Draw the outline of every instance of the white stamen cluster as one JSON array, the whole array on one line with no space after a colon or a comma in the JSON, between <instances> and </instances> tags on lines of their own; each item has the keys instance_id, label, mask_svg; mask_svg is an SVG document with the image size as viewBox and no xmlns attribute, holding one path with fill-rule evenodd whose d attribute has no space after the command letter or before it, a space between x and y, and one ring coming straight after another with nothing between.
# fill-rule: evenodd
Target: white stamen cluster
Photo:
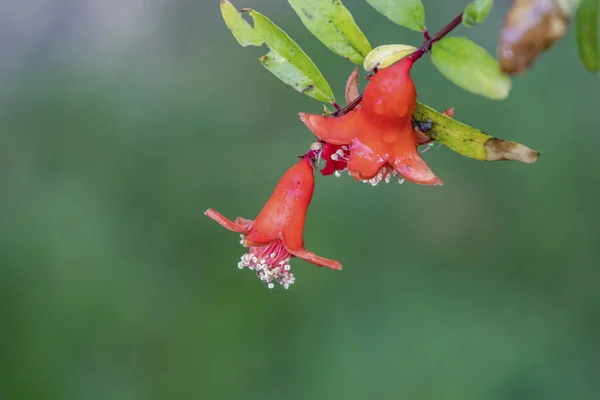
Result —
<instances>
[{"instance_id":1,"label":"white stamen cluster","mask_svg":"<svg viewBox=\"0 0 600 400\"><path fill-rule=\"evenodd\" d=\"M256 272L257 277L271 289L275 286L273 282L277 282L282 285L285 289L288 289L290 285L294 283L295 279L294 275L290 272L291 268L289 263L290 259L289 257L274 264L271 264L276 257L276 253L272 253L266 258L260 259L252 254L248 253L243 255L240 262L237 264L239 269L246 267Z\"/></svg>"},{"instance_id":2,"label":"white stamen cluster","mask_svg":"<svg viewBox=\"0 0 600 400\"><path fill-rule=\"evenodd\" d=\"M346 146L342 146L342 148L337 150L335 153L330 156L331 159L335 161L348 161L349 157L346 153L348 149L348 147Z\"/></svg>"},{"instance_id":3,"label":"white stamen cluster","mask_svg":"<svg viewBox=\"0 0 600 400\"><path fill-rule=\"evenodd\" d=\"M383 166L379 171L377 175L371 179L367 180L362 180L363 183L367 183L373 186L377 186L381 182L389 183L393 177L394 178L397 179L399 184L404 183L404 178L398 177L398 173L394 170L388 166Z\"/></svg>"},{"instance_id":4,"label":"white stamen cluster","mask_svg":"<svg viewBox=\"0 0 600 400\"><path fill-rule=\"evenodd\" d=\"M263 246L252 246L249 253L243 255L238 265L239 270L246 267L255 272L257 277L271 289L275 286L273 282L279 282L286 290L295 280L294 276L290 271L291 269L290 262L291 255L279 240L269 245ZM241 244L244 245L245 237L242 233L241 238Z\"/></svg>"},{"instance_id":5,"label":"white stamen cluster","mask_svg":"<svg viewBox=\"0 0 600 400\"><path fill-rule=\"evenodd\" d=\"M344 145L333 154L330 156L331 160L336 161L346 161L346 163L349 159L349 147L345 145ZM347 170L345 169L341 170L337 170L333 172L336 177L341 177L343 172Z\"/></svg>"}]
</instances>

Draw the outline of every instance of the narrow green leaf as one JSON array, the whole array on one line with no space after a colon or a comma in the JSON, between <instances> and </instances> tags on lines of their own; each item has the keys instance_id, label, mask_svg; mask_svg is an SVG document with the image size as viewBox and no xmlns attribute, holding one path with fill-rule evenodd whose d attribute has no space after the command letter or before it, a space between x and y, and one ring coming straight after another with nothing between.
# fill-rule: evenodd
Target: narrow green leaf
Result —
<instances>
[{"instance_id":1,"label":"narrow green leaf","mask_svg":"<svg viewBox=\"0 0 600 400\"><path fill-rule=\"evenodd\" d=\"M463 13L462 21L465 26L471 27L478 24L482 23L487 17L493 5L493 0L474 0L466 7Z\"/></svg>"},{"instance_id":2,"label":"narrow green leaf","mask_svg":"<svg viewBox=\"0 0 600 400\"><path fill-rule=\"evenodd\" d=\"M519 161L525 163L534 163L539 157L539 153L519 143L497 139L487 134L480 130L473 128L451 118L421 103L417 103L414 115L415 120L422 122L431 122L432 126L431 130L427 132L429 136L450 149L464 156L483 161L501 161L506 160Z\"/></svg>"},{"instance_id":3,"label":"narrow green leaf","mask_svg":"<svg viewBox=\"0 0 600 400\"><path fill-rule=\"evenodd\" d=\"M227 26L231 31L238 42L244 47L251 45L254 46L261 46L264 42L261 37L257 34L247 21L243 18L236 8L227 0L220 0L220 6L223 17Z\"/></svg>"},{"instance_id":4,"label":"narrow green leaf","mask_svg":"<svg viewBox=\"0 0 600 400\"><path fill-rule=\"evenodd\" d=\"M462 37L449 37L436 42L432 47L432 62L440 72L455 84L470 92L498 100L505 99L509 94L511 87L511 79L501 71L498 61L483 48L466 38Z\"/></svg>"},{"instance_id":5,"label":"narrow green leaf","mask_svg":"<svg viewBox=\"0 0 600 400\"><path fill-rule=\"evenodd\" d=\"M290 4L310 32L316 37L326 46L335 53L351 61L356 64L361 64L367 54L371 51L371 47L367 39L356 23L352 15L340 0L288 0Z\"/></svg>"},{"instance_id":6,"label":"narrow green leaf","mask_svg":"<svg viewBox=\"0 0 600 400\"><path fill-rule=\"evenodd\" d=\"M367 0L368 3L389 19L399 25L416 31L424 31L425 27L425 13L423 3L419 0Z\"/></svg>"},{"instance_id":7,"label":"narrow green leaf","mask_svg":"<svg viewBox=\"0 0 600 400\"><path fill-rule=\"evenodd\" d=\"M329 85L314 63L287 34L263 15L251 9L249 13L254 21L254 30L261 37L271 50L266 56L260 59L261 63L281 80L303 93L320 101L331 103L335 102L333 93Z\"/></svg>"},{"instance_id":8,"label":"narrow green leaf","mask_svg":"<svg viewBox=\"0 0 600 400\"><path fill-rule=\"evenodd\" d=\"M324 93L313 85L312 81L308 79L303 71L297 68L278 53L272 50L265 55L260 57L259 60L261 64L283 82L293 87L297 90L320 101L328 103L334 103L334 98Z\"/></svg>"},{"instance_id":9,"label":"narrow green leaf","mask_svg":"<svg viewBox=\"0 0 600 400\"><path fill-rule=\"evenodd\" d=\"M258 59L268 70L285 83L293 87L297 90L311 97L323 102L332 103L336 101L329 85L314 63L288 35L263 15L253 10L243 9L254 19L254 28L242 16L237 9L227 0L220 0L221 10L226 24L242 46L261 46L265 43L270 49L269 53Z\"/></svg>"},{"instance_id":10,"label":"narrow green leaf","mask_svg":"<svg viewBox=\"0 0 600 400\"><path fill-rule=\"evenodd\" d=\"M576 14L576 32L580 58L585 67L592 72L597 72L600 68L600 50L598 40L598 22L600 11L600 0L584 0Z\"/></svg>"}]
</instances>

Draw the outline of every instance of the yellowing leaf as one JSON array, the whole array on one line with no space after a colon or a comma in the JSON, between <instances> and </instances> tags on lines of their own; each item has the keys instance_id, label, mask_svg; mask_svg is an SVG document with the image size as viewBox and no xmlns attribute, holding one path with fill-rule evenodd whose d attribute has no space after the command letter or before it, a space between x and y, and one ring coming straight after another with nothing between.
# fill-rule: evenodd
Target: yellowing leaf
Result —
<instances>
[{"instance_id":1,"label":"yellowing leaf","mask_svg":"<svg viewBox=\"0 0 600 400\"><path fill-rule=\"evenodd\" d=\"M581 61L587 69L592 72L597 72L600 68L600 50L598 40L598 20L600 16L600 0L584 0L576 14L576 29L579 52Z\"/></svg>"},{"instance_id":2,"label":"yellowing leaf","mask_svg":"<svg viewBox=\"0 0 600 400\"><path fill-rule=\"evenodd\" d=\"M493 5L493 0L474 0L466 7L463 13L462 21L465 26L471 27L478 24L482 23L487 17Z\"/></svg>"},{"instance_id":3,"label":"yellowing leaf","mask_svg":"<svg viewBox=\"0 0 600 400\"><path fill-rule=\"evenodd\" d=\"M430 137L452 150L467 157L483 161L497 161L508 160L519 161L525 163L534 163L539 157L539 153L519 143L497 139L481 131L466 125L447 116L421 103L418 103L414 113L414 119L421 122L432 122L432 128L427 133Z\"/></svg>"},{"instance_id":4,"label":"yellowing leaf","mask_svg":"<svg viewBox=\"0 0 600 400\"><path fill-rule=\"evenodd\" d=\"M340 0L288 0L289 3L296 12L308 30L326 46L335 53L346 58L356 64L361 64L371 49L369 42L357 25L352 15Z\"/></svg>"},{"instance_id":5,"label":"yellowing leaf","mask_svg":"<svg viewBox=\"0 0 600 400\"><path fill-rule=\"evenodd\" d=\"M389 19L399 25L416 31L424 31L425 25L425 13L423 3L419 0L367 0L368 3Z\"/></svg>"},{"instance_id":6,"label":"yellowing leaf","mask_svg":"<svg viewBox=\"0 0 600 400\"><path fill-rule=\"evenodd\" d=\"M236 39L243 47L247 47L248 45L259 46L264 42L260 36L256 34L254 30L246 20L241 15L235 7L227 0L220 0L221 11L226 24L233 34Z\"/></svg>"},{"instance_id":7,"label":"yellowing leaf","mask_svg":"<svg viewBox=\"0 0 600 400\"><path fill-rule=\"evenodd\" d=\"M381 69L388 67L401 59L413 53L416 49L415 47L407 45L397 44L399 45L382 45L372 50L365 59L363 66L366 71L374 71L376 68Z\"/></svg>"},{"instance_id":8,"label":"yellowing leaf","mask_svg":"<svg viewBox=\"0 0 600 400\"><path fill-rule=\"evenodd\" d=\"M335 101L331 88L321 73L313 62L289 36L265 16L253 10L245 9L254 20L254 27L244 20L240 14L228 0L220 0L222 13L226 23L238 41L243 46L259 46L266 44L271 50L266 54L258 59L268 70L285 83L293 87L297 90L311 97L323 102L334 103Z\"/></svg>"},{"instance_id":9,"label":"yellowing leaf","mask_svg":"<svg viewBox=\"0 0 600 400\"><path fill-rule=\"evenodd\" d=\"M462 37L449 37L436 42L432 47L432 62L440 72L455 84L470 92L493 99L500 100L506 98L511 88L510 78L502 72L496 59L483 48L466 38Z\"/></svg>"}]
</instances>

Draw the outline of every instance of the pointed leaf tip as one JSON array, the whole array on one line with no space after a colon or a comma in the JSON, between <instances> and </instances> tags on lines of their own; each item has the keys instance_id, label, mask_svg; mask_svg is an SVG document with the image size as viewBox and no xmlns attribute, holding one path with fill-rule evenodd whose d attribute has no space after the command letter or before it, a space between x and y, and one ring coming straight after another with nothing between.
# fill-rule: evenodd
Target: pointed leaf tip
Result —
<instances>
[{"instance_id":1,"label":"pointed leaf tip","mask_svg":"<svg viewBox=\"0 0 600 400\"><path fill-rule=\"evenodd\" d=\"M356 64L361 64L371 49L369 42L356 23L353 17L349 11L344 5L341 0L331 0L327 1L317 0L288 0L289 3L300 18L303 23L311 33L333 52L347 59Z\"/></svg>"},{"instance_id":2,"label":"pointed leaf tip","mask_svg":"<svg viewBox=\"0 0 600 400\"><path fill-rule=\"evenodd\" d=\"M487 161L517 161L530 164L535 162L538 160L540 153L531 149L524 145L516 142L502 140L494 138L490 138L485 144L487 155Z\"/></svg>"},{"instance_id":3,"label":"pointed leaf tip","mask_svg":"<svg viewBox=\"0 0 600 400\"><path fill-rule=\"evenodd\" d=\"M511 87L511 81L507 74L502 72L498 61L483 48L465 37L447 37L432 45L432 61L436 68L451 81L469 92L497 100L505 99L509 94Z\"/></svg>"},{"instance_id":4,"label":"pointed leaf tip","mask_svg":"<svg viewBox=\"0 0 600 400\"><path fill-rule=\"evenodd\" d=\"M497 139L480 130L471 127L448 116L447 112L441 113L418 102L413 116L416 121L431 123L431 130L427 132L428 136L454 151L464 156L483 161L502 161L507 160L533 164L539 157L539 153L519 143Z\"/></svg>"},{"instance_id":5,"label":"pointed leaf tip","mask_svg":"<svg viewBox=\"0 0 600 400\"><path fill-rule=\"evenodd\" d=\"M220 0L220 6L222 15L226 24L240 45L246 47L250 45L255 46L259 46L263 44L262 38L258 35L250 25L241 15L235 7L227 0Z\"/></svg>"},{"instance_id":6,"label":"pointed leaf tip","mask_svg":"<svg viewBox=\"0 0 600 400\"><path fill-rule=\"evenodd\" d=\"M409 29L421 32L425 30L425 12L423 4L421 0L367 0L368 3L378 11L392 21L399 25Z\"/></svg>"}]
</instances>

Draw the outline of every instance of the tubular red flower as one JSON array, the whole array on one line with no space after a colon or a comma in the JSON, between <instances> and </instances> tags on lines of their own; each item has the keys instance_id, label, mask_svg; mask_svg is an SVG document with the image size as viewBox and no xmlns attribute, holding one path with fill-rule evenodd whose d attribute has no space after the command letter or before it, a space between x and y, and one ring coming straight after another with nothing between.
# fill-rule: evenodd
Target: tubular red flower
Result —
<instances>
[{"instance_id":1,"label":"tubular red flower","mask_svg":"<svg viewBox=\"0 0 600 400\"><path fill-rule=\"evenodd\" d=\"M313 195L314 187L314 170L309 158L305 157L297 164L288 169L279 182L262 210L254 221L238 217L232 222L211 208L204 213L227 229L241 234L241 244L250 249L249 253L245 254L238 265L240 269L247 267L256 272L257 277L271 288L274 287L273 281L278 282L287 289L296 280L290 270L289 260L293 257L298 257L317 265L337 270L341 269L342 265L337 261L320 257L304 248L303 233L307 210Z\"/></svg>"},{"instance_id":2,"label":"tubular red flower","mask_svg":"<svg viewBox=\"0 0 600 400\"><path fill-rule=\"evenodd\" d=\"M398 174L411 182L427 185L437 185L442 184L421 157L417 149L419 138L412 125L411 119L416 105L416 92L410 73L413 62L410 58L404 58L394 65L380 71L372 76L365 89L361 106L340 117L332 117L300 113L300 118L317 137L327 143L340 146L344 145L349 146L348 171L355 179L376 183L381 180L388 180L390 174Z\"/></svg>"}]
</instances>

